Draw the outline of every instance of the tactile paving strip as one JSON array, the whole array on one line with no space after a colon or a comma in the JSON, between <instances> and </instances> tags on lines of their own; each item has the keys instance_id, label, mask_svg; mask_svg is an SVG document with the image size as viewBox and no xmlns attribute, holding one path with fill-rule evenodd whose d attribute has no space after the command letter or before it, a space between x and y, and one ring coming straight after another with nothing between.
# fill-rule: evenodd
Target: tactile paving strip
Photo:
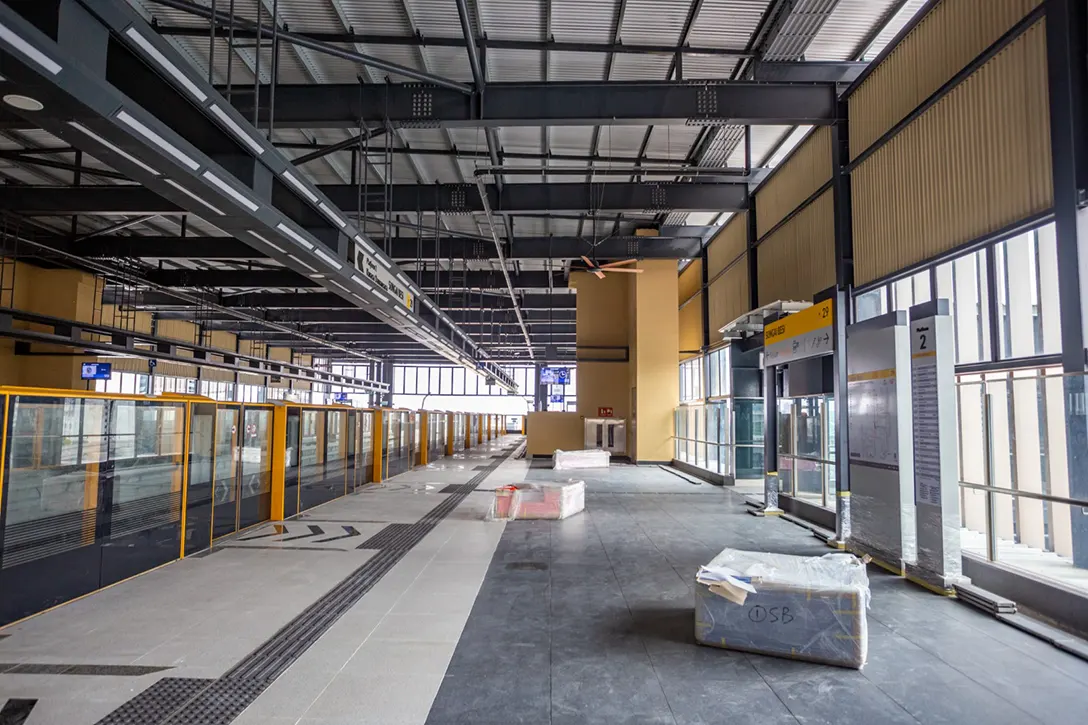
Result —
<instances>
[{"instance_id":1,"label":"tactile paving strip","mask_svg":"<svg viewBox=\"0 0 1088 725\"><path fill-rule=\"evenodd\" d=\"M169 717L182 708L200 693L213 684L216 680L189 678L171 678L167 677L159 680L138 695L98 721L97 725L153 725L166 722Z\"/></svg>"},{"instance_id":2,"label":"tactile paving strip","mask_svg":"<svg viewBox=\"0 0 1088 725\"><path fill-rule=\"evenodd\" d=\"M166 721L171 725L224 725L231 722L272 683L266 681L237 679L221 679L213 682Z\"/></svg>"},{"instance_id":3,"label":"tactile paving strip","mask_svg":"<svg viewBox=\"0 0 1088 725\"><path fill-rule=\"evenodd\" d=\"M95 725L228 725L260 695L262 691L291 665L418 543L474 490L504 459L497 459L437 505L416 524L390 524L358 548L372 548L369 543L385 534L379 552L302 612L218 680L164 678L101 720Z\"/></svg>"},{"instance_id":4,"label":"tactile paving strip","mask_svg":"<svg viewBox=\"0 0 1088 725\"><path fill-rule=\"evenodd\" d=\"M398 523L388 525L356 547L358 549L374 549L379 550L391 548L403 548L403 542L406 536L410 535L417 524L406 524Z\"/></svg>"}]
</instances>

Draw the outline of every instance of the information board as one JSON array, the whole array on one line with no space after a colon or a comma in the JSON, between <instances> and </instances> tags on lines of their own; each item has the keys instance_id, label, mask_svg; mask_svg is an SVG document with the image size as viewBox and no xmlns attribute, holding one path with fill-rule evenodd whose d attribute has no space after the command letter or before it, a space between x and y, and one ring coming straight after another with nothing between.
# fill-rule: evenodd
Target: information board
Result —
<instances>
[{"instance_id":1,"label":"information board","mask_svg":"<svg viewBox=\"0 0 1088 725\"><path fill-rule=\"evenodd\" d=\"M410 310L414 310L414 296L405 284L396 277L391 268L387 268L378 257L370 253L361 245L356 244L353 259L355 268L378 288L392 296L395 302Z\"/></svg>"},{"instance_id":2,"label":"information board","mask_svg":"<svg viewBox=\"0 0 1088 725\"><path fill-rule=\"evenodd\" d=\"M764 327L764 362L765 366L778 365L797 360L832 353L834 349L833 320L833 300L828 299L777 321L769 323Z\"/></svg>"},{"instance_id":3,"label":"information board","mask_svg":"<svg viewBox=\"0 0 1088 725\"><path fill-rule=\"evenodd\" d=\"M897 394L896 373L894 368L851 374L848 379L850 460L886 466L898 466Z\"/></svg>"},{"instance_id":4,"label":"information board","mask_svg":"<svg viewBox=\"0 0 1088 725\"><path fill-rule=\"evenodd\" d=\"M936 506L941 506L941 464L940 421L938 402L937 356L934 343L934 327L932 317L911 323L911 361L915 488L915 502Z\"/></svg>"},{"instance_id":5,"label":"information board","mask_svg":"<svg viewBox=\"0 0 1088 725\"><path fill-rule=\"evenodd\" d=\"M561 395L550 395L550 402L555 403L564 403L564 396L560 394Z\"/></svg>"},{"instance_id":6,"label":"information board","mask_svg":"<svg viewBox=\"0 0 1088 725\"><path fill-rule=\"evenodd\" d=\"M81 379L86 380L107 380L111 378L112 370L112 363L81 363Z\"/></svg>"}]
</instances>

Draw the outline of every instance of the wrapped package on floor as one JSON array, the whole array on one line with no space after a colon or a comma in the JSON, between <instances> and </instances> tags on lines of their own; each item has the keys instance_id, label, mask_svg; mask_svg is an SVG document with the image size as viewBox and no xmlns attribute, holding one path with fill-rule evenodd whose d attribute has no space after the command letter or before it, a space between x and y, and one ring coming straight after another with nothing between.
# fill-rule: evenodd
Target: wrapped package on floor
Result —
<instances>
[{"instance_id":1,"label":"wrapped package on floor","mask_svg":"<svg viewBox=\"0 0 1088 725\"><path fill-rule=\"evenodd\" d=\"M590 450L570 451L555 450L553 457L553 470L564 470L594 468L609 468L610 456L609 451L597 449Z\"/></svg>"},{"instance_id":2,"label":"wrapped package on floor","mask_svg":"<svg viewBox=\"0 0 1088 725\"><path fill-rule=\"evenodd\" d=\"M836 553L818 557L805 557L726 549L698 571L695 589L695 638L701 644L861 669L867 658L867 630L866 611L870 595L865 564L853 555Z\"/></svg>"},{"instance_id":3,"label":"wrapped package on floor","mask_svg":"<svg viewBox=\"0 0 1088 725\"><path fill-rule=\"evenodd\" d=\"M581 481L570 481L563 483L525 483L502 487L496 490L492 505L487 515L488 520L543 519L564 519L585 509L585 483Z\"/></svg>"}]
</instances>

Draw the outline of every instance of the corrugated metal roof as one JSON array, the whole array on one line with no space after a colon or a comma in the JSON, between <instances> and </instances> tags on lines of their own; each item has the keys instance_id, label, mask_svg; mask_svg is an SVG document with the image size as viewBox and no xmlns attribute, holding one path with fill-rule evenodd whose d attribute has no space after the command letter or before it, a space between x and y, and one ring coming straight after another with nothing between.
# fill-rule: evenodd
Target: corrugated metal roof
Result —
<instances>
[{"instance_id":1,"label":"corrugated metal roof","mask_svg":"<svg viewBox=\"0 0 1088 725\"><path fill-rule=\"evenodd\" d=\"M863 53L863 60L871 60L881 53L895 37L927 4L927 0L908 0L900 10L885 26L882 31L878 33L874 41Z\"/></svg>"},{"instance_id":2,"label":"corrugated metal roof","mask_svg":"<svg viewBox=\"0 0 1088 725\"><path fill-rule=\"evenodd\" d=\"M809 45L805 53L806 60L817 60L840 61L853 60L859 51L858 45L871 33L874 26L897 0L839 0L838 4Z\"/></svg>"},{"instance_id":3,"label":"corrugated metal roof","mask_svg":"<svg viewBox=\"0 0 1088 725\"><path fill-rule=\"evenodd\" d=\"M693 46L700 46L730 48L744 48L755 31L769 4L769 0L704 0L701 10L693 25L688 42ZM685 63L691 62L686 57Z\"/></svg>"},{"instance_id":4,"label":"corrugated metal roof","mask_svg":"<svg viewBox=\"0 0 1088 725\"><path fill-rule=\"evenodd\" d=\"M780 31L763 55L765 60L792 60L802 57L812 39L820 30L839 0L798 0L793 6L790 13L782 23Z\"/></svg>"},{"instance_id":5,"label":"corrugated metal roof","mask_svg":"<svg viewBox=\"0 0 1088 725\"><path fill-rule=\"evenodd\" d=\"M551 20L551 29L555 40L562 42L581 42L604 43L610 42L616 14L620 4L619 0L551 0L552 15Z\"/></svg>"},{"instance_id":6,"label":"corrugated metal roof","mask_svg":"<svg viewBox=\"0 0 1088 725\"><path fill-rule=\"evenodd\" d=\"M623 24L620 30L620 38L624 43L674 44L679 42L683 28L692 5L692 0L628 0Z\"/></svg>"}]
</instances>

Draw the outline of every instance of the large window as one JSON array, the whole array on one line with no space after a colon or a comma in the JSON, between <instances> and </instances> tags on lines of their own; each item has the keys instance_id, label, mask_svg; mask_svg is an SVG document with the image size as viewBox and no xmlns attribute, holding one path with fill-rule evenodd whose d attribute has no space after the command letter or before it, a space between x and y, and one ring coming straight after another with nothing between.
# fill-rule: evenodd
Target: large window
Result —
<instances>
[{"instance_id":1,"label":"large window","mask_svg":"<svg viewBox=\"0 0 1088 725\"><path fill-rule=\"evenodd\" d=\"M933 266L891 283L865 291L855 297L855 320L862 321L891 310L906 310L935 297L948 300L955 330L955 352L957 365L985 363L1059 353L1061 333L1058 300L1056 239L1053 225L1049 224Z\"/></svg>"}]
</instances>

